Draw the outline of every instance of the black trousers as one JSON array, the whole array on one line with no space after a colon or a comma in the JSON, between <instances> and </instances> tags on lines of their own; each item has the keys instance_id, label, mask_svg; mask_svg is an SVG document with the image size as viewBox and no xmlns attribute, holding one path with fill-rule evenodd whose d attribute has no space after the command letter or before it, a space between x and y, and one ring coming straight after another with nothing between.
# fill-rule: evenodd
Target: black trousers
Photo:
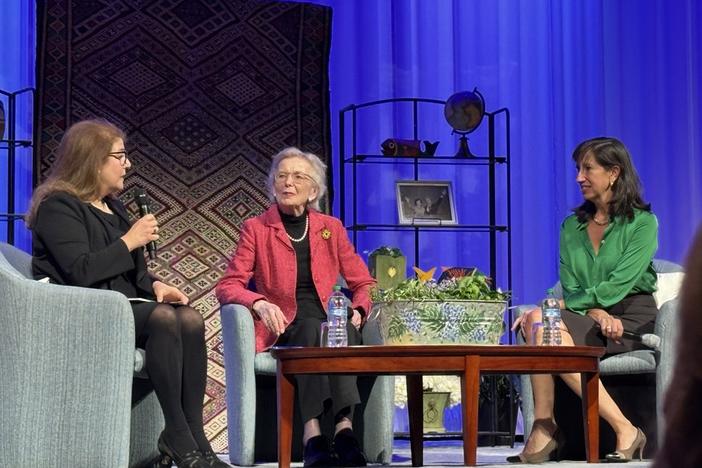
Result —
<instances>
[{"instance_id":1,"label":"black trousers","mask_svg":"<svg viewBox=\"0 0 702 468\"><path fill-rule=\"evenodd\" d=\"M296 375L297 393L303 422L319 417L331 407L336 423L342 417L353 418L353 407L360 402L356 376L348 375ZM321 323L327 319L305 316L297 316L280 337L276 345L293 346L319 347L321 336ZM348 320L347 325L348 342L349 346L362 344L361 333Z\"/></svg>"}]
</instances>

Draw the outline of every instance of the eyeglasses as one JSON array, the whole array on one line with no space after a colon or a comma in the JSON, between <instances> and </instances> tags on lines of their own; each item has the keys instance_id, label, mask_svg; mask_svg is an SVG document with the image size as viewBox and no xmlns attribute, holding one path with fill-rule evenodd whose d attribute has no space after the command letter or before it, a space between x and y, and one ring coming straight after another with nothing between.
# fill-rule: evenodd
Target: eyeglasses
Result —
<instances>
[{"instance_id":1,"label":"eyeglasses","mask_svg":"<svg viewBox=\"0 0 702 468\"><path fill-rule=\"evenodd\" d=\"M295 172L291 173L285 172L280 172L275 175L275 181L278 183L284 183L287 181L288 177L292 176L293 182L294 184L299 185L313 180L310 176L302 172Z\"/></svg>"},{"instance_id":2,"label":"eyeglasses","mask_svg":"<svg viewBox=\"0 0 702 468\"><path fill-rule=\"evenodd\" d=\"M125 151L118 151L114 152L109 152L107 155L116 159L120 162L121 166L125 166L128 159L128 153Z\"/></svg>"}]
</instances>

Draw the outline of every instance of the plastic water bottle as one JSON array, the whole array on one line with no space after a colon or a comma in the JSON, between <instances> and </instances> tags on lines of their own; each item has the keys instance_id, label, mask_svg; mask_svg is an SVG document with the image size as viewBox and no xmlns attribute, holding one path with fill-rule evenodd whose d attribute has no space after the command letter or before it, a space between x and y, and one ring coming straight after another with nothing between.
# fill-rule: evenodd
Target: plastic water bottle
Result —
<instances>
[{"instance_id":1,"label":"plastic water bottle","mask_svg":"<svg viewBox=\"0 0 702 468\"><path fill-rule=\"evenodd\" d=\"M346 326L347 320L347 307L348 301L346 297L341 291L341 286L334 286L334 291L331 295L328 302L328 328L327 347L343 347L348 346L348 338Z\"/></svg>"},{"instance_id":2,"label":"plastic water bottle","mask_svg":"<svg viewBox=\"0 0 702 468\"><path fill-rule=\"evenodd\" d=\"M561 312L558 299L554 296L553 289L549 289L546 297L543 301L542 306L543 336L542 344L546 346L557 346L562 344L561 329Z\"/></svg>"}]
</instances>

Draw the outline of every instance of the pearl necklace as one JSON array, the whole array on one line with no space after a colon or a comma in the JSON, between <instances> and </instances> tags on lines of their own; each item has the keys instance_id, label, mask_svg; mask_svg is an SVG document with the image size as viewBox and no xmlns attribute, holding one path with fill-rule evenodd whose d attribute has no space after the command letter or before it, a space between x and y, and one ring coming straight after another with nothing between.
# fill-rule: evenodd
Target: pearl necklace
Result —
<instances>
[{"instance_id":1,"label":"pearl necklace","mask_svg":"<svg viewBox=\"0 0 702 468\"><path fill-rule=\"evenodd\" d=\"M303 234L298 238L294 238L289 234L286 232L287 237L293 242L300 242L305 239L307 235L309 226L309 216L307 216L306 219L305 224L305 228Z\"/></svg>"},{"instance_id":2,"label":"pearl necklace","mask_svg":"<svg viewBox=\"0 0 702 468\"><path fill-rule=\"evenodd\" d=\"M607 226L610 222L608 218L605 222L599 221L598 221L594 215L593 214L592 220L594 223L600 226Z\"/></svg>"}]
</instances>

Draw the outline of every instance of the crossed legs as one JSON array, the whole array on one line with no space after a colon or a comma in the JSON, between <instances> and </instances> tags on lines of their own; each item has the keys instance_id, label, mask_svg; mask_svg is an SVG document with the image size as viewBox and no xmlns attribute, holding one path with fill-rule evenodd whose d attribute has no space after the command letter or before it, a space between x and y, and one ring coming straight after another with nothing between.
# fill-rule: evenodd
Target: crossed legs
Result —
<instances>
[{"instance_id":1,"label":"crossed legs","mask_svg":"<svg viewBox=\"0 0 702 468\"><path fill-rule=\"evenodd\" d=\"M534 416L535 422L529 437L525 445L523 453L529 454L538 452L545 447L552 438L556 428L554 416L554 376L550 375L536 374L531 376L531 381L534 398ZM637 429L624 415L604 387L600 381L599 386L599 413L614 430L617 440L616 449L620 450L630 447L637 437ZM580 374L573 373L559 375L569 388L582 398ZM535 309L524 319L523 330L531 330L533 323L541 322L541 310ZM562 346L575 346L574 341L565 324L561 322ZM540 343L541 339L541 331L539 331L530 344Z\"/></svg>"}]
</instances>

